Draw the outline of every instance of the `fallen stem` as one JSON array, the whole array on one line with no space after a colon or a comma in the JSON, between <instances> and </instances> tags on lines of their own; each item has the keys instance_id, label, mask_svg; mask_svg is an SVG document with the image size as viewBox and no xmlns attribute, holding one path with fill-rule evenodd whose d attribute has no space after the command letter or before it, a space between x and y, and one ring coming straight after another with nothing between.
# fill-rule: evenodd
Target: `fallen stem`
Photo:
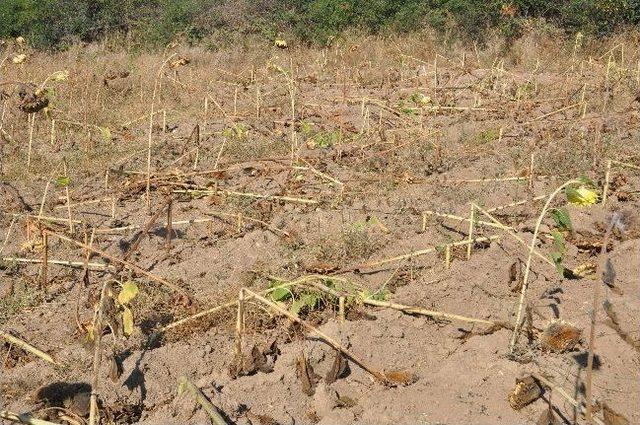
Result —
<instances>
[{"instance_id":1,"label":"fallen stem","mask_svg":"<svg viewBox=\"0 0 640 425\"><path fill-rule=\"evenodd\" d=\"M198 387L197 387L190 381L184 376L179 377L179 392L187 390L195 397L197 401L207 413L215 425L228 425L228 424L219 412L218 408L211 403Z\"/></svg>"},{"instance_id":2,"label":"fallen stem","mask_svg":"<svg viewBox=\"0 0 640 425\"><path fill-rule=\"evenodd\" d=\"M0 330L0 336L6 340L10 343L19 347L54 365L60 365L50 355L38 349L32 345L10 334Z\"/></svg>"},{"instance_id":3,"label":"fallen stem","mask_svg":"<svg viewBox=\"0 0 640 425\"><path fill-rule=\"evenodd\" d=\"M136 265L124 260L122 260L107 253L101 250L85 244L81 242L63 235L47 230L43 230L48 234L56 237L62 240L69 242L94 253L108 260L122 265L126 268L130 270L141 274L152 280L162 284L175 291L183 295L187 300L191 301L191 298L184 289Z\"/></svg>"},{"instance_id":4,"label":"fallen stem","mask_svg":"<svg viewBox=\"0 0 640 425\"><path fill-rule=\"evenodd\" d=\"M34 418L28 414L19 414L6 410L2 410L0 413L0 418L16 423L26 424L31 425L60 425L60 424Z\"/></svg>"}]
</instances>

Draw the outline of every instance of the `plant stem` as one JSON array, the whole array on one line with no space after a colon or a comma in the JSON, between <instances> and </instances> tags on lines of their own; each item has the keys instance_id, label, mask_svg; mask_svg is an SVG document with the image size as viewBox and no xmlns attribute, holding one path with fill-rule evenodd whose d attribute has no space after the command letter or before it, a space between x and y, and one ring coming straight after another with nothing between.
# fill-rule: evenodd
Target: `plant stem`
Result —
<instances>
[{"instance_id":1,"label":"plant stem","mask_svg":"<svg viewBox=\"0 0 640 425\"><path fill-rule=\"evenodd\" d=\"M596 326L597 310L599 303L601 283L595 278L592 285L593 296L592 307L590 314L590 323L589 344L586 377L586 418L588 423L593 423L593 409L592 400L593 396L592 391L593 367L595 343L595 332ZM613 218L610 222L605 234L599 256L598 266L599 272L598 276L603 276L606 267L607 247L614 224Z\"/></svg>"}]
</instances>

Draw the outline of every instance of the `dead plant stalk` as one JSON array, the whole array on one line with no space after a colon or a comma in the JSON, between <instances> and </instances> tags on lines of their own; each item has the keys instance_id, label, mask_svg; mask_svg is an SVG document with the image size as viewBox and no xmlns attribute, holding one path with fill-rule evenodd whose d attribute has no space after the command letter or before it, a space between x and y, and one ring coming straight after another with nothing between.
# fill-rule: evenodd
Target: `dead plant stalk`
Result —
<instances>
[{"instance_id":1,"label":"dead plant stalk","mask_svg":"<svg viewBox=\"0 0 640 425\"><path fill-rule=\"evenodd\" d=\"M510 354L514 353L515 346L519 332L524 303L528 286L528 279L531 266L531 262L535 248L537 238L542 221L546 213L548 208L555 197L559 193L566 187L572 184L578 184L581 182L577 180L569 180L560 186L553 192L551 193L540 214L537 221L529 248L525 270L523 275L523 279L520 297L517 309L516 320L514 325L514 329L509 348Z\"/></svg>"},{"instance_id":2,"label":"dead plant stalk","mask_svg":"<svg viewBox=\"0 0 640 425\"><path fill-rule=\"evenodd\" d=\"M174 53L165 59L158 70L154 82L154 88L150 105L148 133L147 158L147 168L146 191L147 207L150 213L151 204L150 195L151 169L151 155L154 115L155 102L163 70L166 65L177 53Z\"/></svg>"}]
</instances>

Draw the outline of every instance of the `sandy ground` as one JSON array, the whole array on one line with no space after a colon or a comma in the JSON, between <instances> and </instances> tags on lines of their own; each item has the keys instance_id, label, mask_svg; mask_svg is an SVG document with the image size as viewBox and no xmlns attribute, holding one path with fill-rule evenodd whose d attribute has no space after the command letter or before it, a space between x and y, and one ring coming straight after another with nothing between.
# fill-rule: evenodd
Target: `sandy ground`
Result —
<instances>
[{"instance_id":1,"label":"sandy ground","mask_svg":"<svg viewBox=\"0 0 640 425\"><path fill-rule=\"evenodd\" d=\"M381 98L385 107L370 103L363 115L360 102L341 101L342 91L332 71L300 79L297 91L299 154L304 160L291 167L287 93L264 102L262 117L251 116L251 103L241 99L237 118L210 117L203 130L214 135L201 141L198 171L219 167L216 173L191 176L193 155L180 162L196 121L169 119L174 132L153 131L159 142L153 151L152 213L172 189L196 186L225 190L227 194L196 196L174 192L172 246L167 252L164 212L128 261L183 288L195 301L186 306L168 289L134 272L92 271L84 284L81 269L51 265L46 288L38 290L39 265L3 261L0 276L4 312L2 328L52 354L61 365L55 367L9 344L0 345L3 362L0 405L60 421L59 412L86 417L86 396L91 387L94 348L77 324L90 325L102 282L110 278L136 279L142 292L133 303L136 329L126 340L105 333L99 391L105 423L208 424L209 418L190 393L177 394L179 377L187 377L235 424L500 424L537 423L551 404L557 423L584 423L581 413L557 391L546 388L541 398L516 411L507 400L519 378L535 373L546 377L582 405L584 401L592 289L598 273L579 279L562 278L554 267L534 256L526 299L536 334L554 320L563 320L583 332L576 345L563 353L544 350L538 338L520 336L515 357L508 354L512 329L488 330L488 326L363 305L354 293L344 322L339 318L336 300L326 298L314 311L303 310L300 316L380 372L406 371L414 378L406 385L384 386L351 360L346 375L329 384L324 381L335 360L335 351L318 337L254 302L248 303L245 351L275 343L278 350L267 356L273 370L234 378L229 372L234 360L235 307L177 327L150 342L150 335L168 323L236 298L241 287L262 292L273 275L287 280L310 274L328 274L371 294L383 288L387 301L489 321L514 323L519 294L511 278L514 265L526 263L527 249L503 230L478 225L475 236L501 236L490 244L476 243L468 261L465 247L453 248L451 268L445 267L443 244L467 239L468 222L428 216L423 220L423 210L469 217L469 201L490 208L548 193L568 179L587 174L602 189L605 158L636 161L638 109L629 86L617 85L611 114L575 111L549 114L571 103L570 88L556 85L565 76L550 70L534 77L540 86L523 107L494 79L494 69L476 64L471 73L442 65L441 85L469 87L461 91L445 91L434 103L468 107L479 92L486 110L442 110L417 117L397 112L415 88L406 65L397 65L351 89L348 98ZM640 423L640 362L638 343L640 324L640 240L636 222L614 233L608 256L614 273L613 288L602 285L600 302L607 301L617 315L618 331L601 308L597 319L593 384L594 398L633 423ZM74 206L72 215L90 230L132 226L129 230L97 231L92 244L115 257L123 257L147 221L144 173L144 154L123 162L104 188L104 173L89 169L71 179L73 202L116 196L114 219L110 202ZM612 193L606 206L576 207L561 194L552 206L566 208L574 226L565 236L564 266L598 265L598 250L612 213L622 211L633 220L637 217L639 180L631 170L617 169L612 173ZM2 235L9 234L2 256L40 259L41 249L24 246L39 232L6 214L37 211L47 177L26 179L8 175L0 196L3 206ZM544 201L533 201L495 213L528 243ZM48 258L81 262L82 249L51 237ZM534 185L528 190L526 181L462 182L458 180L526 175L532 145L536 160ZM46 215L66 218L64 188L53 187L44 208ZM319 379L311 394L305 393L296 365L303 354ZM554 250L554 220L546 217L536 249L548 257ZM598 127L617 143L597 152L597 167L587 142ZM438 246L433 252L373 267L366 263ZM315 203L234 196L233 191L308 199ZM249 132L248 140L225 132L228 146L220 145L223 128ZM515 66L509 85L533 77ZM66 222L47 223L51 232L69 232ZM349 136L336 143L329 134L336 129ZM144 125L131 131L142 147ZM612 425L612 414L598 410L597 417ZM226 93L221 107L230 110L232 93ZM302 121L315 123L315 131L305 133ZM69 236L82 241L82 224ZM105 260L94 254L89 261L102 264ZM128 143L118 133L112 143ZM181 223L206 218L206 222Z\"/></svg>"}]
</instances>

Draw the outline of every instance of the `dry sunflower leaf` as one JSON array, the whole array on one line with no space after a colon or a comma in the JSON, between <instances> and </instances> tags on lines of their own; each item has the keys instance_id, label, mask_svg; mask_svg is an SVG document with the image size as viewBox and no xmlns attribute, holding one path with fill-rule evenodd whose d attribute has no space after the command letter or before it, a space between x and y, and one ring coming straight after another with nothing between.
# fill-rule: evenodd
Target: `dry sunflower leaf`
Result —
<instances>
[{"instance_id":1,"label":"dry sunflower leaf","mask_svg":"<svg viewBox=\"0 0 640 425\"><path fill-rule=\"evenodd\" d=\"M334 382L338 379L342 378L346 376L350 373L350 370L348 362L341 352L337 351L334 361L332 365L325 378L325 383L330 384Z\"/></svg>"},{"instance_id":2,"label":"dry sunflower leaf","mask_svg":"<svg viewBox=\"0 0 640 425\"><path fill-rule=\"evenodd\" d=\"M309 396L315 395L315 387L318 381L318 375L317 377L303 352L296 361L296 368L298 377L301 381L303 393Z\"/></svg>"},{"instance_id":3,"label":"dry sunflower leaf","mask_svg":"<svg viewBox=\"0 0 640 425\"><path fill-rule=\"evenodd\" d=\"M542 389L536 380L531 376L527 376L523 378L516 378L516 383L515 387L509 395L508 398L509 403L513 409L518 410L538 399L542 394Z\"/></svg>"},{"instance_id":4,"label":"dry sunflower leaf","mask_svg":"<svg viewBox=\"0 0 640 425\"><path fill-rule=\"evenodd\" d=\"M591 278L595 277L596 273L596 265L589 263L584 263L578 266L572 270L573 275L580 278Z\"/></svg>"},{"instance_id":5,"label":"dry sunflower leaf","mask_svg":"<svg viewBox=\"0 0 640 425\"><path fill-rule=\"evenodd\" d=\"M385 370L384 375L391 385L396 385L407 386L412 384L417 381L417 376L409 371L399 370L391 370L386 372Z\"/></svg>"},{"instance_id":6,"label":"dry sunflower leaf","mask_svg":"<svg viewBox=\"0 0 640 425\"><path fill-rule=\"evenodd\" d=\"M13 56L11 60L12 60L12 63L16 64L20 64L25 62L27 58L27 55L25 54L18 54L14 56Z\"/></svg>"}]
</instances>

